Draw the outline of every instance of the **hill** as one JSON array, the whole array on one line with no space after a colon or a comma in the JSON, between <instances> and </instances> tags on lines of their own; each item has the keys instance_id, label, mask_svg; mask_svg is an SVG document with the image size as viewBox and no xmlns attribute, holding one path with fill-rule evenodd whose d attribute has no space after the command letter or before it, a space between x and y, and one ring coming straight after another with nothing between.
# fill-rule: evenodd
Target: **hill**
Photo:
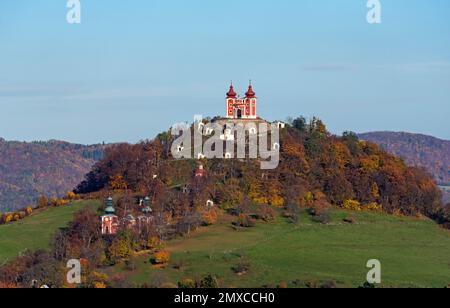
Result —
<instances>
[{"instance_id":1,"label":"hill","mask_svg":"<svg viewBox=\"0 0 450 308\"><path fill-rule=\"evenodd\" d=\"M224 286L257 286L277 284L282 280L293 285L293 281L316 280L334 280L338 285L355 286L364 282L367 259L380 259L386 269L385 286L445 286L448 282L448 231L433 223L430 219L450 228L450 211L442 206L440 190L431 177L420 168L409 167L400 159L382 150L374 143L362 141L352 132L337 137L329 133L322 121L313 118L308 124L304 118L298 118L280 132L280 159L278 169L261 170L261 159L174 159L170 151L175 138L167 132L137 144L117 144L107 148L103 159L96 163L76 190L84 198L113 195L115 212L120 223L118 234L102 235L98 212L92 211L77 213L69 227L56 233L51 251L25 254L0 269L0 279L15 286L29 286L31 278L54 287L64 286L64 264L66 257L89 260L84 287L119 287L134 282L163 286L164 281L175 283L184 278L199 278L207 272L216 275ZM140 201L147 195L152 211L144 215Z\"/></svg>"},{"instance_id":2,"label":"hill","mask_svg":"<svg viewBox=\"0 0 450 308\"><path fill-rule=\"evenodd\" d=\"M315 201L324 205L358 208L380 208L389 213L402 213L406 215L425 215L445 224L449 215L444 212L440 190L429 175L420 168L409 167L399 158L386 152L372 142L361 142L354 133L346 132L342 137L331 135L322 121L314 118L308 123L301 116L280 132L280 162L275 170L260 170L260 160L255 159L235 160L231 159L191 160L174 160L171 154L171 145L174 140L170 134L162 133L153 140L134 145L122 144L109 147L105 152L105 157L95 165L84 181L77 188L77 193L87 193L124 187L134 191L154 196L154 203L172 213L182 213L204 204L208 199L227 208L239 206L245 207L249 205L292 206L306 207ZM194 176L198 164L202 164L206 176L200 180ZM182 195L177 187L184 187Z\"/></svg>"},{"instance_id":3,"label":"hill","mask_svg":"<svg viewBox=\"0 0 450 308\"><path fill-rule=\"evenodd\" d=\"M58 197L72 190L82 179L96 161L102 158L105 146L101 145L88 146L58 141L40 142L28 142L6 141L0 138L0 212L16 210L36 203L39 196L44 195L50 198Z\"/></svg>"},{"instance_id":4,"label":"hill","mask_svg":"<svg viewBox=\"0 0 450 308\"><path fill-rule=\"evenodd\" d=\"M25 250L48 249L55 232L60 228L66 227L69 222L73 220L73 215L79 211L88 208L95 210L99 207L99 203L95 201L79 201L69 205L56 208L52 208L42 212L38 212L18 222L5 225L0 225L0 265L6 261L11 260Z\"/></svg>"},{"instance_id":5,"label":"hill","mask_svg":"<svg viewBox=\"0 0 450 308\"><path fill-rule=\"evenodd\" d=\"M373 142L377 144L385 150L395 155L403 158L409 165L423 167L432 175L439 184L450 185L450 141L446 140L442 140L431 136L401 132L372 132L358 135L361 139Z\"/></svg>"},{"instance_id":6,"label":"hill","mask_svg":"<svg viewBox=\"0 0 450 308\"><path fill-rule=\"evenodd\" d=\"M294 225L284 218L279 217L272 223L257 224L254 228L236 231L230 225L231 217L224 215L216 225L200 229L186 238L177 239L167 243L166 249L172 253L170 264L162 269L151 265L149 256L139 256L132 258L131 263L137 268L130 271L123 263L107 270L109 276L124 275L131 285L140 286L144 284L153 286L170 283L174 284L185 279L195 280L211 273L218 278L219 285L225 287L257 287L270 286L275 287L284 282L290 287L320 286L328 281L334 281L338 287L358 287L364 283L368 270L365 265L369 259L379 259L382 265L382 287L433 287L442 288L450 283L450 270L448 262L450 251L450 233L440 228L431 221L373 213L352 213L340 210L333 210L331 214L331 223L325 225L312 221L309 214L303 211L298 225ZM249 269L245 274L239 275L232 270L240 265L244 265ZM357 220L354 224L346 224L342 220L350 214Z\"/></svg>"}]
</instances>

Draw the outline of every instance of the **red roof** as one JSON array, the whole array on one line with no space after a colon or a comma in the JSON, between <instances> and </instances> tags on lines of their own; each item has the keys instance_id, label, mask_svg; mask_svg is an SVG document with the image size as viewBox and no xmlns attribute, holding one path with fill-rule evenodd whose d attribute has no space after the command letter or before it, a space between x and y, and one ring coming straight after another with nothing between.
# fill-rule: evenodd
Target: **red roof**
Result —
<instances>
[{"instance_id":1,"label":"red roof","mask_svg":"<svg viewBox=\"0 0 450 308\"><path fill-rule=\"evenodd\" d=\"M233 84L232 86L231 84L230 89L227 94L227 98L236 98L237 94L234 89Z\"/></svg>"},{"instance_id":2,"label":"red roof","mask_svg":"<svg viewBox=\"0 0 450 308\"><path fill-rule=\"evenodd\" d=\"M247 98L254 98L256 97L256 93L253 90L252 85L249 85L249 88L245 95L246 95Z\"/></svg>"}]
</instances>

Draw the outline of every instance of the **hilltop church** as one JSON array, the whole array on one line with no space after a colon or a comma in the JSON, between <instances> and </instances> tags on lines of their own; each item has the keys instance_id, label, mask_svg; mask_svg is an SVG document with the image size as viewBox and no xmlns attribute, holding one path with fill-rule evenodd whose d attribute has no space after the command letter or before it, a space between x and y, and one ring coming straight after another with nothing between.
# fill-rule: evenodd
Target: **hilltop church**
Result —
<instances>
[{"instance_id":1,"label":"hilltop church","mask_svg":"<svg viewBox=\"0 0 450 308\"><path fill-rule=\"evenodd\" d=\"M245 98L240 98L235 91L233 84L230 85L230 89L227 93L226 104L227 111L226 112L226 119L250 119L254 120L258 118L257 115L257 98L252 86L250 82L248 90L245 94Z\"/></svg>"}]
</instances>

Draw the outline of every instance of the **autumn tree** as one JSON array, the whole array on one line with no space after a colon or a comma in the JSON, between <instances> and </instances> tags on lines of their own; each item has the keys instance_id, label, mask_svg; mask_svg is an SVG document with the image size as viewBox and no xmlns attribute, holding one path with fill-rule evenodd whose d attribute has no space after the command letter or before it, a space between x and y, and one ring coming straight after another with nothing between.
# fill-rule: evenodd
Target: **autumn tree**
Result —
<instances>
[{"instance_id":1,"label":"autumn tree","mask_svg":"<svg viewBox=\"0 0 450 308\"><path fill-rule=\"evenodd\" d=\"M122 175L116 175L111 177L108 185L111 190L125 190L128 188L128 184L127 183Z\"/></svg>"},{"instance_id":2,"label":"autumn tree","mask_svg":"<svg viewBox=\"0 0 450 308\"><path fill-rule=\"evenodd\" d=\"M42 209L43 208L47 207L49 203L48 199L44 196L41 196L38 200L38 205L37 203L38 208Z\"/></svg>"},{"instance_id":3,"label":"autumn tree","mask_svg":"<svg viewBox=\"0 0 450 308\"><path fill-rule=\"evenodd\" d=\"M110 256L110 257L113 261L117 261L128 258L131 255L132 251L130 240L129 237L124 234L122 234L122 235L116 238L108 249Z\"/></svg>"}]
</instances>

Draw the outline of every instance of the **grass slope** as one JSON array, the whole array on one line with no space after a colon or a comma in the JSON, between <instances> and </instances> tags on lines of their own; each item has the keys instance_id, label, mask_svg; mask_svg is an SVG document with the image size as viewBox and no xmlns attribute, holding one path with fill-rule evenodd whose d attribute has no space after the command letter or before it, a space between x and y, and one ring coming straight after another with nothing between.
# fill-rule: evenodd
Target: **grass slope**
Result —
<instances>
[{"instance_id":1,"label":"grass slope","mask_svg":"<svg viewBox=\"0 0 450 308\"><path fill-rule=\"evenodd\" d=\"M62 207L49 209L40 213L37 213L18 222L0 226L0 264L15 257L25 250L47 249L51 239L56 230L66 226L73 218L74 213L82 209L89 207L96 211L100 203L96 201L81 201Z\"/></svg>"},{"instance_id":2,"label":"grass slope","mask_svg":"<svg viewBox=\"0 0 450 308\"><path fill-rule=\"evenodd\" d=\"M303 286L305 282L334 280L341 286L355 287L363 283L368 270L365 266L369 259L379 259L382 264L383 287L443 287L450 284L450 233L430 221L369 213L352 213L356 218L356 224L351 225L343 223L342 219L348 215L346 211L334 210L332 214L332 223L328 225L315 224L306 213L302 212L300 225L295 226L283 218L278 218L276 222L266 224L260 223L253 228L236 231L231 228L231 216L222 216L218 224L207 228L202 228L189 236L169 242L166 248L172 252L171 264L164 269L156 269L149 262L149 257L135 257L136 271L127 271L124 265L118 265L107 270L112 275L119 273L127 276L128 280L137 285L159 281L177 282L185 278L195 279L210 273L218 275L221 285L228 287L260 287L266 285L276 286L283 280L290 286ZM21 222L0 226L0 264L27 249L46 249L54 232L59 228L66 226L75 212L88 207L96 210L100 204L98 201L81 201L69 206L51 209L27 218ZM238 276L230 269L241 262L250 263L251 267L247 274ZM182 264L182 270L175 269L173 264ZM302 282L296 285L295 281Z\"/></svg>"},{"instance_id":3,"label":"grass slope","mask_svg":"<svg viewBox=\"0 0 450 308\"><path fill-rule=\"evenodd\" d=\"M351 225L342 223L342 219L347 216L347 212L334 210L331 225L323 225L312 222L307 214L303 213L300 225L295 226L282 218L271 224L259 224L254 228L238 231L233 230L230 226L229 217L217 225L197 231L188 238L176 240L169 243L167 247L172 253L172 263L165 269L156 269L148 261L149 257L137 257L134 261L138 269L132 272L126 272L124 265L117 265L113 272L127 273L128 279L137 284L148 283L164 280L174 283L185 278L195 279L210 273L218 275L221 285L228 287L260 287L265 285L276 286L282 281L287 282L290 287L303 286L305 282L314 280L321 281L334 280L341 286L358 287L365 281L368 270L365 265L369 259L379 259L382 264L382 287L443 287L450 284L450 233L430 221L369 213L353 213L357 220L356 224ZM246 275L238 276L230 269L242 261L250 263L252 268ZM181 270L173 269L176 263L184 264Z\"/></svg>"}]
</instances>

